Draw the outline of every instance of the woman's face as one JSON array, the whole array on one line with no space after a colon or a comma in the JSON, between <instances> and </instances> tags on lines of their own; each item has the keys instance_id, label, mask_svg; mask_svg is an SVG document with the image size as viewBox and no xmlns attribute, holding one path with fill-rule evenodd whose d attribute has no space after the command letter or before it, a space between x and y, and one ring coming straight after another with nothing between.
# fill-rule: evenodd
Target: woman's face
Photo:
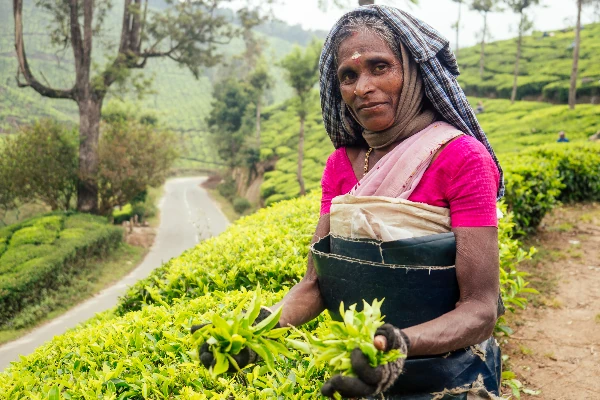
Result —
<instances>
[{"instance_id":1,"label":"woman's face","mask_svg":"<svg viewBox=\"0 0 600 400\"><path fill-rule=\"evenodd\" d=\"M394 124L396 111L398 105L403 84L403 71L401 62L383 39L370 31L356 32L342 42L338 51L338 58L339 62L337 71L342 97L347 106L352 109L360 124L369 131L378 132L389 128Z\"/></svg>"}]
</instances>

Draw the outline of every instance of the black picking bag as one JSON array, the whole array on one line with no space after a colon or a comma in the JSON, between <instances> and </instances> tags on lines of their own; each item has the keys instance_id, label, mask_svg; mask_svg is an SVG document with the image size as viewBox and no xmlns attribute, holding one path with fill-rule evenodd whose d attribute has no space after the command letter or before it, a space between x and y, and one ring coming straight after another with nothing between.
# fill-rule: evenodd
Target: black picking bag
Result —
<instances>
[{"instance_id":1,"label":"black picking bag","mask_svg":"<svg viewBox=\"0 0 600 400\"><path fill-rule=\"evenodd\" d=\"M455 270L456 244L453 232L387 242L370 239L353 239L331 236L326 236L311 246L312 255L325 305L334 319L341 320L339 305L343 301L346 306L356 303L359 310L364 300L370 303L375 299L386 298L381 308L386 321L402 329L430 321L454 309L459 299L459 289ZM411 357L407 359L403 373L389 391L385 393L387 399L432 399L432 393L472 386L479 379L487 391L498 395L501 373L501 358L500 351L494 339L490 338L479 345L465 349L460 349L444 355L428 357ZM464 397L457 394L446 398L459 399Z\"/></svg>"}]
</instances>

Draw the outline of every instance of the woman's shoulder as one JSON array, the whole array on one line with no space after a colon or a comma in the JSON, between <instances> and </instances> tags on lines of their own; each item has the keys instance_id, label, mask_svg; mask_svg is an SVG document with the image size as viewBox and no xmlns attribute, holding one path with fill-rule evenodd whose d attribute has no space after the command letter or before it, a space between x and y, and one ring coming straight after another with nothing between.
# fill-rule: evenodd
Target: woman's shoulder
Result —
<instances>
[{"instance_id":1,"label":"woman's shoulder","mask_svg":"<svg viewBox=\"0 0 600 400\"><path fill-rule=\"evenodd\" d=\"M440 154L437 160L440 164L447 163L456 167L460 167L466 163L477 162L494 163L491 155L485 146L480 141L473 137L465 134L463 134L449 143Z\"/></svg>"}]
</instances>

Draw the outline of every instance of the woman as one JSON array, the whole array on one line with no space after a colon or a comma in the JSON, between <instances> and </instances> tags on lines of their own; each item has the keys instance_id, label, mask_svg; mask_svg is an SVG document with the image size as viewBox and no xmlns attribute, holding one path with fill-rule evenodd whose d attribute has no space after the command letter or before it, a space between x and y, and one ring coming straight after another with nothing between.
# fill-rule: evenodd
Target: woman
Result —
<instances>
[{"instance_id":1,"label":"woman","mask_svg":"<svg viewBox=\"0 0 600 400\"><path fill-rule=\"evenodd\" d=\"M346 304L385 297L384 308L387 323L377 333L374 344L381 350L400 349L409 358L372 369L359 349L352 353L352 362L357 378L337 376L325 383L321 393L332 398L336 392L345 397L366 397L384 394L386 398L418 399L445 398L491 398L499 392L500 354L492 334L498 314L499 276L496 199L503 192L501 171L486 138L454 77L458 72L456 61L445 40L436 31L400 10L382 6L365 6L346 14L330 32L321 57L321 100L325 126L337 150L329 157L322 179L323 194L321 211L305 276L274 309L283 307L280 324L298 326L316 317L327 307L335 318L340 300Z\"/></svg>"}]
</instances>

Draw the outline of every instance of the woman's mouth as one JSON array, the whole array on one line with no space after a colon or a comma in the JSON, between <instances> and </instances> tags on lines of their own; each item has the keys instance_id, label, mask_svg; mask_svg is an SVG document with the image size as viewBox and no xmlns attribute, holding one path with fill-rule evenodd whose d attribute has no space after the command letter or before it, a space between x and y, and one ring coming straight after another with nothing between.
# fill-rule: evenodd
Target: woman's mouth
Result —
<instances>
[{"instance_id":1,"label":"woman's mouth","mask_svg":"<svg viewBox=\"0 0 600 400\"><path fill-rule=\"evenodd\" d=\"M372 112L379 111L386 104L384 103L367 103L358 107L358 111L367 112Z\"/></svg>"}]
</instances>

